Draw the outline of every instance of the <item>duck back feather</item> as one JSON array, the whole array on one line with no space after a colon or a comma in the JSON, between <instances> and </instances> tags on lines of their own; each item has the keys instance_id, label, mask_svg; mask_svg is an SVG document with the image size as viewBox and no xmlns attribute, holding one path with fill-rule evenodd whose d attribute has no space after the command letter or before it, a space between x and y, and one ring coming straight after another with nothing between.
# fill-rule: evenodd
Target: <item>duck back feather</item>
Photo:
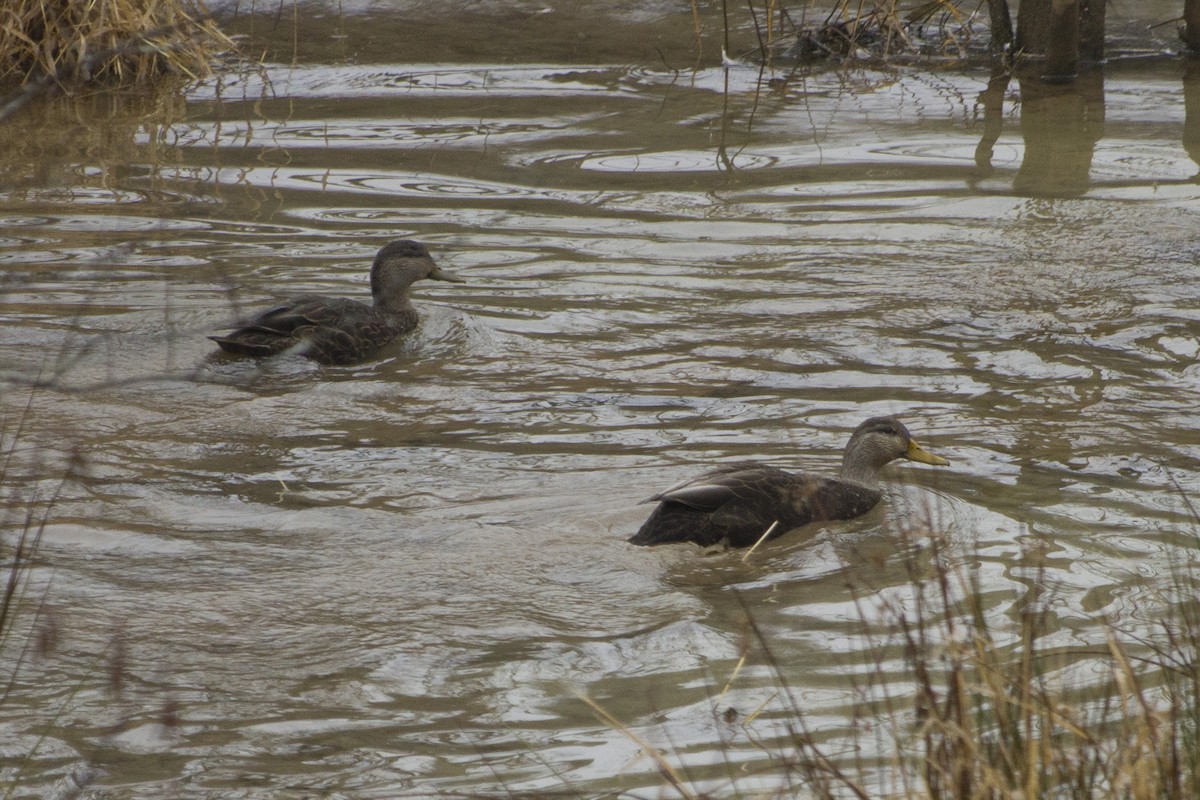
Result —
<instances>
[{"instance_id":1,"label":"duck back feather","mask_svg":"<svg viewBox=\"0 0 1200 800\"><path fill-rule=\"evenodd\" d=\"M774 467L753 462L738 462L707 473L653 496L646 502L659 502L658 506L629 542L639 545L652 545L673 542L690 541L705 547L725 543L734 548L753 545L771 528L770 539L814 521L849 519L866 513L882 499L880 490L836 479L790 473Z\"/></svg>"}]
</instances>

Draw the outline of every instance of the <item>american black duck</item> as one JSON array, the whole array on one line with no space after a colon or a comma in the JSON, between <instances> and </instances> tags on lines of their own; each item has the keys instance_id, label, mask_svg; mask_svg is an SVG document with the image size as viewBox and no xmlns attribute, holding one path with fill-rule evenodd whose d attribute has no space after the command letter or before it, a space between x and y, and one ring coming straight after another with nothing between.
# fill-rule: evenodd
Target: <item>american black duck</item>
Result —
<instances>
[{"instance_id":1,"label":"american black duck","mask_svg":"<svg viewBox=\"0 0 1200 800\"><path fill-rule=\"evenodd\" d=\"M325 364L345 364L360 360L417 326L418 316L409 297L410 285L421 279L462 282L462 278L437 266L424 245L412 240L398 240L385 245L377 254L372 265L370 279L373 304L318 295L294 297L258 315L228 335L210 336L224 351L242 356L265 357L286 353L298 353Z\"/></svg>"},{"instance_id":2,"label":"american black duck","mask_svg":"<svg viewBox=\"0 0 1200 800\"><path fill-rule=\"evenodd\" d=\"M880 501L879 470L897 457L933 465L945 465L950 462L921 448L900 421L892 416L871 417L857 427L845 448L842 470L837 478L797 474L755 462L736 462L679 484L646 500L660 503L629 542L639 545L653 545L675 542L693 542L706 547L725 542L734 548L755 545L770 529L769 539L814 521L851 519L866 513Z\"/></svg>"}]
</instances>

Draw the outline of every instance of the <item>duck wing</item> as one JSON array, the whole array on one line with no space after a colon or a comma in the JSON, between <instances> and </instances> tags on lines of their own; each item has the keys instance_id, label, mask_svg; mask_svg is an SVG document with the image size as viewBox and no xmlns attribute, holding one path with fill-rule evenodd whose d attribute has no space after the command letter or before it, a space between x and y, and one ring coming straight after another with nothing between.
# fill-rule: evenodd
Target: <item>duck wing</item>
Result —
<instances>
[{"instance_id":1,"label":"duck wing","mask_svg":"<svg viewBox=\"0 0 1200 800\"><path fill-rule=\"evenodd\" d=\"M237 329L228 334L209 337L225 351L245 355L264 357L279 354L294 348L302 348L306 343L306 336L317 328L338 325L345 312L344 306L352 301L316 296L303 298L292 298L280 305L262 312L251 319L240 324Z\"/></svg>"},{"instance_id":2,"label":"duck wing","mask_svg":"<svg viewBox=\"0 0 1200 800\"><path fill-rule=\"evenodd\" d=\"M786 472L777 468L752 462L743 462L723 467L677 485L651 498L659 504L639 530L629 541L643 546L687 540L707 547L724 541L735 548L753 545L770 529L772 538L813 521L849 518L863 514L880 500L880 492L866 487L833 479Z\"/></svg>"},{"instance_id":3,"label":"duck wing","mask_svg":"<svg viewBox=\"0 0 1200 800\"><path fill-rule=\"evenodd\" d=\"M411 316L400 314L386 315L360 302L339 298L313 296L292 299L279 306L264 311L229 334L209 337L225 351L247 356L264 357L289 352L300 353L323 363L348 363L363 357L417 324L414 311Z\"/></svg>"}]
</instances>

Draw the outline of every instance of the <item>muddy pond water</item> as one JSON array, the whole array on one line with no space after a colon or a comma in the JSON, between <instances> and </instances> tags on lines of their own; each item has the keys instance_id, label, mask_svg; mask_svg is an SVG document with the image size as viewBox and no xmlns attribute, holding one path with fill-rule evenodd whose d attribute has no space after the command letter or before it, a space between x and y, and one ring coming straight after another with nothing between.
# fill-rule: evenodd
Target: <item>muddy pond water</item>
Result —
<instances>
[{"instance_id":1,"label":"muddy pond water","mask_svg":"<svg viewBox=\"0 0 1200 800\"><path fill-rule=\"evenodd\" d=\"M986 71L875 68L763 72L751 63L682 69L660 63L409 61L398 53L228 72L188 93L162 124L129 125L57 112L11 124L0 214L0 412L8 544L32 512L47 523L25 597L22 631L54 629L50 653L24 659L0 716L0 777L22 797L415 797L565 791L574 796L655 796L664 779L633 736L664 750L698 788L724 795L779 785L769 755L792 724L781 673L818 738L847 763L871 764L873 741L856 739L856 675L869 668L860 614L879 596L903 596L906 534L932 520L980 580L997 631L1012 630L1035 568L1053 592L1054 638L1070 681L1088 683L1105 616L1148 624L1170 567L1190 559L1195 526L1183 498L1200 492L1200 181L1200 74L1181 63L1118 62L1068 88L993 82ZM832 474L857 422L893 412L951 466L891 465L884 504L857 521L811 526L744 554L626 544L650 509L639 500L711 465L747 458ZM368 262L384 242L416 237L466 284L419 283L420 331L360 366L324 367L294 356L260 364L214 358L206 335L277 296L313 291L365 298ZM775 668L755 649L724 694L745 642L745 606L771 643ZM601 722L583 695L630 728ZM905 697L906 671L897 657L894 694ZM73 459L83 475L58 486Z\"/></svg>"}]
</instances>

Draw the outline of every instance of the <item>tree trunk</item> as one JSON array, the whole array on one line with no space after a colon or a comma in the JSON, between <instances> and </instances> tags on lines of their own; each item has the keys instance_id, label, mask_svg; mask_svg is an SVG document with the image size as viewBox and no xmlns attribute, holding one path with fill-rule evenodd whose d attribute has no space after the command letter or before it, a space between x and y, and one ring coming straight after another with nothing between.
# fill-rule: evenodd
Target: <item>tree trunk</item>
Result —
<instances>
[{"instance_id":1,"label":"tree trunk","mask_svg":"<svg viewBox=\"0 0 1200 800\"><path fill-rule=\"evenodd\" d=\"M1011 49L1014 35L1010 12L1007 0L988 0L990 20L990 52L995 55L1001 54ZM1199 4L1200 0L1190 0Z\"/></svg>"},{"instance_id":2,"label":"tree trunk","mask_svg":"<svg viewBox=\"0 0 1200 800\"><path fill-rule=\"evenodd\" d=\"M1018 9L1016 34L1014 47L1019 55L1027 58L1045 56L1047 63L1044 75L1050 80L1069 80L1077 73L1079 60L1096 63L1104 59L1105 45L1104 38L1107 0L1022 0ZM1196 8L1197 19L1196 30L1200 39L1200 0L1184 0Z\"/></svg>"},{"instance_id":3,"label":"tree trunk","mask_svg":"<svg viewBox=\"0 0 1200 800\"><path fill-rule=\"evenodd\" d=\"M1080 56L1084 61L1099 62L1103 60L1105 55L1105 42L1106 8L1109 0L1081 0L1080 11ZM1195 4L1199 0L1187 0Z\"/></svg>"},{"instance_id":4,"label":"tree trunk","mask_svg":"<svg viewBox=\"0 0 1200 800\"><path fill-rule=\"evenodd\" d=\"M1193 53L1200 54L1200 0L1185 0L1183 13L1184 27L1180 34L1187 48Z\"/></svg>"},{"instance_id":5,"label":"tree trunk","mask_svg":"<svg viewBox=\"0 0 1200 800\"><path fill-rule=\"evenodd\" d=\"M1017 29L1015 43L1015 49L1019 52L1026 54L1045 54L1050 14L1050 0L1022 0L1018 10Z\"/></svg>"},{"instance_id":6,"label":"tree trunk","mask_svg":"<svg viewBox=\"0 0 1200 800\"><path fill-rule=\"evenodd\" d=\"M1183 93L1185 108L1185 117L1182 144L1185 150L1194 163L1200 166L1200 62L1191 59L1187 64L1183 78Z\"/></svg>"},{"instance_id":7,"label":"tree trunk","mask_svg":"<svg viewBox=\"0 0 1200 800\"><path fill-rule=\"evenodd\" d=\"M1077 76L1080 51L1080 0L1051 0L1049 34L1045 52L1046 60L1043 76L1044 80L1056 82L1069 82Z\"/></svg>"}]
</instances>

